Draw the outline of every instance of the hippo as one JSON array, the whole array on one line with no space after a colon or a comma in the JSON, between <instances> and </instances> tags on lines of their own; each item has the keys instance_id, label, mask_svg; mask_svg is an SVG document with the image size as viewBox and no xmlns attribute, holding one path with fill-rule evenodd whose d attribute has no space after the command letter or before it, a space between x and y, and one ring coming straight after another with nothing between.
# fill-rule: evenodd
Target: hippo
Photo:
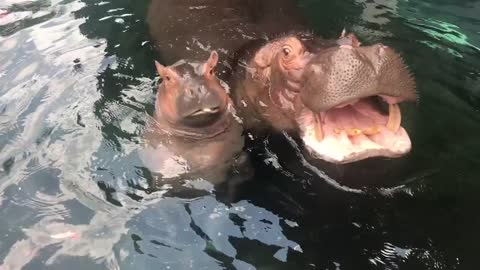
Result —
<instances>
[{"instance_id":1,"label":"hippo","mask_svg":"<svg viewBox=\"0 0 480 270\"><path fill-rule=\"evenodd\" d=\"M229 85L234 104L242 119L245 129L260 133L267 131L287 132L302 139L304 145L312 156L336 164L344 164L375 157L401 157L411 150L411 142L404 128L399 126L401 115L398 103L415 100L415 83L406 66L397 52L381 44L362 46L354 34L345 32L337 39L323 39L307 31L294 0L267 0L259 1L239 0L225 1L207 0L199 2L188 0L153 0L149 8L147 20L152 38L159 53L167 62L184 56L195 57L205 54L208 49L216 49L224 53L225 59L220 65L219 76ZM388 114L383 114L383 102L388 106Z\"/></svg>"},{"instance_id":2,"label":"hippo","mask_svg":"<svg viewBox=\"0 0 480 270\"><path fill-rule=\"evenodd\" d=\"M181 60L171 66L164 66L158 62L155 62L156 69L163 80L158 89L156 96L154 115L151 119L144 136L145 147L140 152L140 158L148 169L163 180L191 177L201 177L215 184L221 184L232 169L243 169L248 167L248 158L243 151L244 141L242 133L243 129L235 118L232 103L226 91L225 86L216 76L214 70L218 60L218 55L217 51L212 51L207 61L191 61Z\"/></svg>"},{"instance_id":3,"label":"hippo","mask_svg":"<svg viewBox=\"0 0 480 270\"><path fill-rule=\"evenodd\" d=\"M411 150L411 142L407 133L401 125L401 115L399 103L406 101L416 101L415 81L401 57L395 50L382 44L362 46L353 33L348 34L344 31L336 41L323 40L307 33L288 34L271 40L253 42L239 52L238 63L229 82L232 88L233 98L247 129L256 129L267 126L272 130L283 131L300 136L310 153L317 158L333 163L340 164L349 163L374 157L401 157ZM388 112L382 110L386 105Z\"/></svg>"}]
</instances>

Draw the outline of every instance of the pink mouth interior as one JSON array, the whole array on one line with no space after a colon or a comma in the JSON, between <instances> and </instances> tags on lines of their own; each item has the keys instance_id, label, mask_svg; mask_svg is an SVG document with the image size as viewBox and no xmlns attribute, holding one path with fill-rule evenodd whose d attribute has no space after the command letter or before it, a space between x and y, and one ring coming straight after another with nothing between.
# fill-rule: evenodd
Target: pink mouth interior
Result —
<instances>
[{"instance_id":1,"label":"pink mouth interior","mask_svg":"<svg viewBox=\"0 0 480 270\"><path fill-rule=\"evenodd\" d=\"M369 100L363 99L352 105L347 105L340 108L334 108L327 111L328 112L321 113L321 117L323 124L324 135L329 136L327 135L339 134L342 130L348 133L353 133L354 129L367 130L377 128L380 126L385 126L388 120L388 116L380 113ZM349 136L353 139L357 136Z\"/></svg>"},{"instance_id":2,"label":"pink mouth interior","mask_svg":"<svg viewBox=\"0 0 480 270\"><path fill-rule=\"evenodd\" d=\"M411 145L409 137L406 131L401 127L395 132L387 128L387 124L389 118L388 114L382 114L370 97L339 108L334 108L322 113L316 117L312 111L305 109L298 121L303 133L302 139L311 153L319 158L336 163L346 163L368 158L381 156L386 157L397 157L409 152ZM314 130L319 126L315 121L321 121L322 124L323 138L319 140Z\"/></svg>"}]
</instances>

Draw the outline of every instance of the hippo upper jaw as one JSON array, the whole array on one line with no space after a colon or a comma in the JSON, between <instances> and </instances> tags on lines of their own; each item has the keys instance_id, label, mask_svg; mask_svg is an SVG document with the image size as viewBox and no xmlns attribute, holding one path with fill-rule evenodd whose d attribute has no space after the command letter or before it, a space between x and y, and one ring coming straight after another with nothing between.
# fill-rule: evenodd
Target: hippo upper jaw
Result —
<instances>
[{"instance_id":1,"label":"hippo upper jaw","mask_svg":"<svg viewBox=\"0 0 480 270\"><path fill-rule=\"evenodd\" d=\"M392 50L382 45L354 48L351 46L342 46L318 55L305 70L304 79L305 84L300 94L300 98L304 106L297 117L297 121L302 134L302 138L306 146L314 156L327 161L340 164L353 162L374 157L386 157L393 158L402 156L411 151L411 142L408 134L401 124L401 115L399 103L410 100L416 100L415 82L400 57ZM382 112L382 107L388 107L388 112Z\"/></svg>"}]
</instances>

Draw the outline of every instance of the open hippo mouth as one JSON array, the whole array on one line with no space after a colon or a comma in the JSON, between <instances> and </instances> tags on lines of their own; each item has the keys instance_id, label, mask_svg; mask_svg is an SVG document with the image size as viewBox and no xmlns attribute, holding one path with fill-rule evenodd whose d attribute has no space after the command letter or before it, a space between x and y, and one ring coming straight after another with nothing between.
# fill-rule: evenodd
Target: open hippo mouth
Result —
<instances>
[{"instance_id":1,"label":"open hippo mouth","mask_svg":"<svg viewBox=\"0 0 480 270\"><path fill-rule=\"evenodd\" d=\"M305 106L299 115L298 121L302 134L303 141L313 156L335 163L348 163L374 157L399 157L411 151L411 142L408 134L401 124L402 117L399 104L404 101L416 101L415 83L401 57L390 48L383 45L378 45L363 47L347 45L342 45L317 54L307 66L304 73L304 86L300 94L302 102Z\"/></svg>"}]
</instances>

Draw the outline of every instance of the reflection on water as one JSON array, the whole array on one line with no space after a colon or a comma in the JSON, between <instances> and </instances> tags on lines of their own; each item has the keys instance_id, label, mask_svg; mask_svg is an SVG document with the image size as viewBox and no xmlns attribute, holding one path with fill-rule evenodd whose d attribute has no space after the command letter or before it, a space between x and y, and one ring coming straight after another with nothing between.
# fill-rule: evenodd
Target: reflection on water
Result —
<instances>
[{"instance_id":1,"label":"reflection on water","mask_svg":"<svg viewBox=\"0 0 480 270\"><path fill-rule=\"evenodd\" d=\"M143 269L154 269L159 267L163 269L214 269L237 268L244 269L253 268L252 264L266 260L271 264L278 264L271 260L286 262L288 258L288 252L301 252L300 245L286 238L282 231L281 226L296 226L289 221L281 219L270 211L257 207L246 201L242 201L229 205L221 203L211 196L205 196L191 201L184 201L177 199L169 198L149 207L139 215L128 222L130 230L129 235L120 241L118 253L124 254L125 260L121 263L127 267L139 267ZM131 251L124 248L130 246L132 241L137 256L128 256ZM242 249L252 247L246 251Z\"/></svg>"},{"instance_id":2,"label":"reflection on water","mask_svg":"<svg viewBox=\"0 0 480 270\"><path fill-rule=\"evenodd\" d=\"M376 189L342 183L331 172L347 174L342 168L325 169L302 159L293 139L283 136L270 136L263 141L247 140L247 149L255 166L255 180L224 190L218 189L205 180L194 178L180 181L181 191L168 184L152 189L150 173L143 167L137 153L147 121L145 114L152 115L157 81L153 60L157 58L148 35L145 21L149 1L33 1L10 0L0 3L0 209L0 269L354 269L475 269L480 220L477 208L479 204L480 100L480 1L382 1L333 1L301 0L298 4L313 31L325 37L336 37L343 27L354 30L364 43L383 42L401 52L415 74L421 101L415 106L405 106L405 126L412 131L413 152L400 163L385 168L385 175L376 173L374 182L389 182L391 187Z\"/></svg>"}]
</instances>

